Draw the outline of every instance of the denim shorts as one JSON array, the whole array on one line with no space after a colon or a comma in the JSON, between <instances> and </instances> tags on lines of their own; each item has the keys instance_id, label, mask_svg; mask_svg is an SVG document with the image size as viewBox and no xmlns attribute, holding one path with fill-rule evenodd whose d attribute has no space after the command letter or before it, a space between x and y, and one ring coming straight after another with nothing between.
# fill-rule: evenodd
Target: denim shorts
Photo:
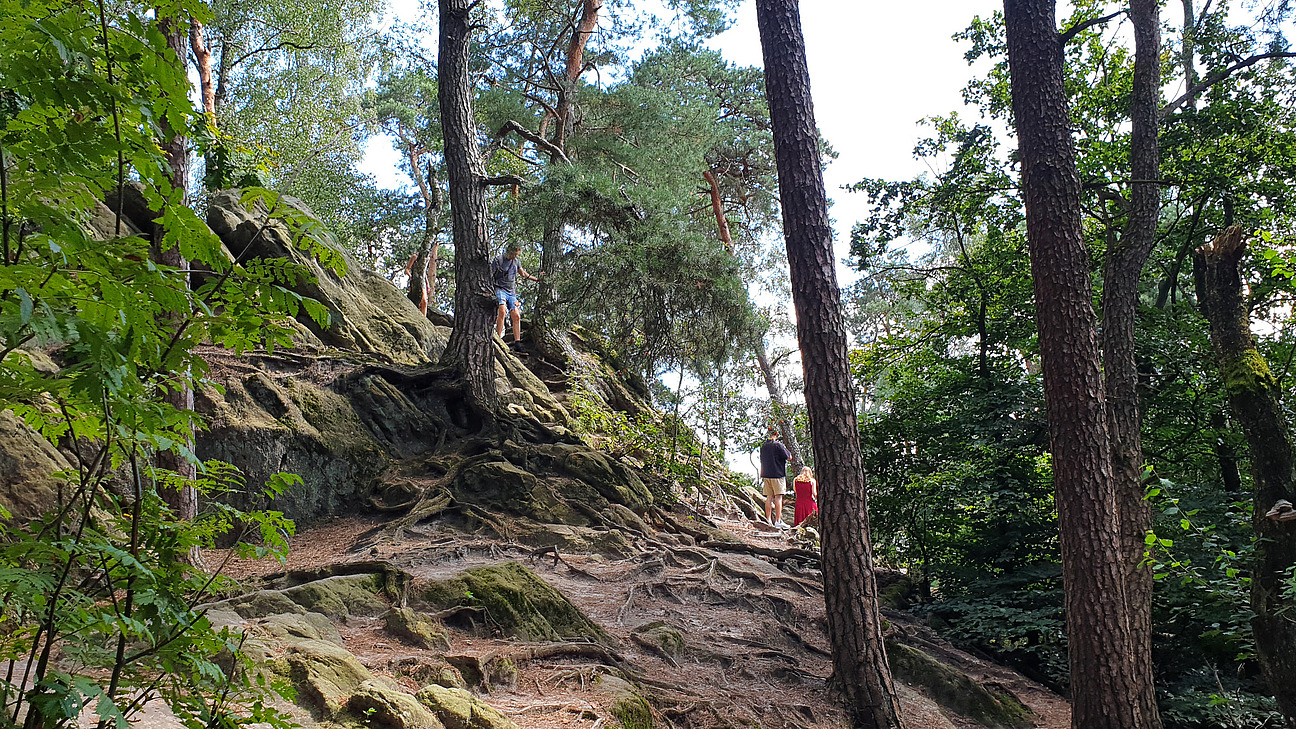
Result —
<instances>
[{"instance_id":1,"label":"denim shorts","mask_svg":"<svg viewBox=\"0 0 1296 729\"><path fill-rule=\"evenodd\" d=\"M502 306L506 306L508 310L520 310L521 304L521 300L516 294L505 291L501 289L497 289L495 293L498 305Z\"/></svg>"}]
</instances>

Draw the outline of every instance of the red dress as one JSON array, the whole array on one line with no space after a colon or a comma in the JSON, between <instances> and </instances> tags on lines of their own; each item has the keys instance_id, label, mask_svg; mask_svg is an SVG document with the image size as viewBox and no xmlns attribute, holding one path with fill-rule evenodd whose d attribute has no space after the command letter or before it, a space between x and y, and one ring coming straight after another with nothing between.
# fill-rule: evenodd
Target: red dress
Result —
<instances>
[{"instance_id":1,"label":"red dress","mask_svg":"<svg viewBox=\"0 0 1296 729\"><path fill-rule=\"evenodd\" d=\"M799 525L812 514L817 513L818 507L813 495L817 482L813 479L806 481L796 479L793 484L796 497L795 501L794 526Z\"/></svg>"}]
</instances>

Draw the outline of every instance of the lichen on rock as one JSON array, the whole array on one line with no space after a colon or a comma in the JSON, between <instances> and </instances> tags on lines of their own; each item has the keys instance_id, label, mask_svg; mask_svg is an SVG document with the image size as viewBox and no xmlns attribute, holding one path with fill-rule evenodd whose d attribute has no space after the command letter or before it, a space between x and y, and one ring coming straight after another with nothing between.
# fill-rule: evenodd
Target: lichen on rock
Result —
<instances>
[{"instance_id":1,"label":"lichen on rock","mask_svg":"<svg viewBox=\"0 0 1296 729\"><path fill-rule=\"evenodd\" d=\"M443 610L459 607L473 607L483 609L490 627L505 635L531 641L549 641L574 638L601 641L611 640L605 631L587 617L561 593L518 562L505 562L499 564L467 570L449 579L415 583L410 600L411 604L433 610Z\"/></svg>"},{"instance_id":2,"label":"lichen on rock","mask_svg":"<svg viewBox=\"0 0 1296 729\"><path fill-rule=\"evenodd\" d=\"M412 695L405 693L386 681L372 680L361 684L348 700L347 709L371 727L383 727L387 729L445 729L445 725L421 702Z\"/></svg>"},{"instance_id":3,"label":"lichen on rock","mask_svg":"<svg viewBox=\"0 0 1296 729\"><path fill-rule=\"evenodd\" d=\"M1004 692L993 691L977 683L965 674L938 661L921 650L889 639L885 646L889 663L895 678L920 688L939 704L949 710L988 727L1002 727L1006 729L1022 729L1035 726L1030 710L1014 697Z\"/></svg>"},{"instance_id":4,"label":"lichen on rock","mask_svg":"<svg viewBox=\"0 0 1296 729\"><path fill-rule=\"evenodd\" d=\"M390 610L383 615L384 623L387 632L407 643L421 648L444 651L450 649L450 642L446 630L431 617L410 609L397 607Z\"/></svg>"},{"instance_id":5,"label":"lichen on rock","mask_svg":"<svg viewBox=\"0 0 1296 729\"><path fill-rule=\"evenodd\" d=\"M447 729L518 729L517 725L500 712L479 699L464 689L443 687L438 685L428 685L415 694L418 700L435 713Z\"/></svg>"}]
</instances>

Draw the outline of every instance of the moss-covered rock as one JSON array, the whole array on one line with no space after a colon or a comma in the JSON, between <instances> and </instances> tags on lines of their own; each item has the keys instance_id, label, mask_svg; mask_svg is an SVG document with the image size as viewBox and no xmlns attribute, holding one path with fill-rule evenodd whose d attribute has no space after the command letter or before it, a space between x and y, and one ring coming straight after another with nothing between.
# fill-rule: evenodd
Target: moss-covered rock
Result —
<instances>
[{"instance_id":1,"label":"moss-covered rock","mask_svg":"<svg viewBox=\"0 0 1296 729\"><path fill-rule=\"evenodd\" d=\"M346 706L350 698L362 684L373 679L372 674L346 649L328 642L308 640L289 646L284 658L287 676L296 690L297 703L317 713L321 718L330 719L336 717Z\"/></svg>"},{"instance_id":2,"label":"moss-covered rock","mask_svg":"<svg viewBox=\"0 0 1296 729\"><path fill-rule=\"evenodd\" d=\"M307 640L325 641L342 647L343 641L337 627L323 614L311 612L303 614L286 613L268 616L256 621L256 628L284 644L290 644Z\"/></svg>"},{"instance_id":3,"label":"moss-covered rock","mask_svg":"<svg viewBox=\"0 0 1296 729\"><path fill-rule=\"evenodd\" d=\"M0 412L0 507L19 519L31 519L56 505L59 483L53 474L71 467L64 455L10 411Z\"/></svg>"},{"instance_id":4,"label":"moss-covered rock","mask_svg":"<svg viewBox=\"0 0 1296 729\"><path fill-rule=\"evenodd\" d=\"M372 727L383 727L387 729L445 729L444 724L421 702L411 695L403 692L387 682L374 680L363 683L350 697L347 707L351 713Z\"/></svg>"},{"instance_id":5,"label":"moss-covered rock","mask_svg":"<svg viewBox=\"0 0 1296 729\"><path fill-rule=\"evenodd\" d=\"M607 698L610 711L624 729L655 729L656 725L651 706L632 684L618 677L604 674L599 676L596 684L597 690Z\"/></svg>"},{"instance_id":6,"label":"moss-covered rock","mask_svg":"<svg viewBox=\"0 0 1296 729\"><path fill-rule=\"evenodd\" d=\"M888 660L895 678L912 686L919 687L936 702L950 711L989 727L1020 729L1035 726L1030 710L1013 697L1005 693L990 690L977 683L965 674L945 665L918 649L889 639L886 646Z\"/></svg>"},{"instance_id":7,"label":"moss-covered rock","mask_svg":"<svg viewBox=\"0 0 1296 729\"><path fill-rule=\"evenodd\" d=\"M227 610L235 612L244 619L252 619L263 618L271 615L290 614L303 615L308 611L278 590L259 590L206 606L198 607L218 611Z\"/></svg>"},{"instance_id":8,"label":"moss-covered rock","mask_svg":"<svg viewBox=\"0 0 1296 729\"><path fill-rule=\"evenodd\" d=\"M380 615L388 610L388 605L378 596L384 589L383 577L377 574L359 574L326 578L283 590L283 596L309 611L323 614L335 620L345 621L349 616L368 617Z\"/></svg>"},{"instance_id":9,"label":"moss-covered rock","mask_svg":"<svg viewBox=\"0 0 1296 729\"><path fill-rule=\"evenodd\" d=\"M531 641L541 641L580 638L608 641L608 635L587 617L561 593L518 562L506 562L494 565L467 570L449 579L423 582L414 585L411 603L430 610L444 610L456 607L475 607L484 610L489 625L503 634Z\"/></svg>"},{"instance_id":10,"label":"moss-covered rock","mask_svg":"<svg viewBox=\"0 0 1296 729\"><path fill-rule=\"evenodd\" d=\"M671 662L676 662L685 649L686 643L684 636L680 631L661 621L654 621L633 629L632 638L635 642Z\"/></svg>"},{"instance_id":11,"label":"moss-covered rock","mask_svg":"<svg viewBox=\"0 0 1296 729\"><path fill-rule=\"evenodd\" d=\"M365 269L326 233L323 241L343 263L346 270L340 275L322 266L314 257L299 249L293 232L280 222L265 223L268 211L259 202L250 209L242 205L239 191L222 191L212 195L208 204L207 223L231 251L239 252L244 260L254 258L286 258L307 268L313 276L292 287L295 292L323 303L329 309L330 319L323 327L302 312L297 321L326 345L383 357L396 362L412 364L424 363L438 356L445 345L448 333L435 325L393 284L377 272ZM280 202L302 210L307 208L300 201L285 197Z\"/></svg>"},{"instance_id":12,"label":"moss-covered rock","mask_svg":"<svg viewBox=\"0 0 1296 729\"><path fill-rule=\"evenodd\" d=\"M517 725L500 712L463 689L442 687L437 685L428 685L414 696L439 718L447 729L518 729Z\"/></svg>"},{"instance_id":13,"label":"moss-covered rock","mask_svg":"<svg viewBox=\"0 0 1296 729\"><path fill-rule=\"evenodd\" d=\"M442 626L429 616L407 608L394 608L383 614L384 624L387 632L412 645L431 650L447 650L451 647L448 635Z\"/></svg>"},{"instance_id":14,"label":"moss-covered rock","mask_svg":"<svg viewBox=\"0 0 1296 729\"><path fill-rule=\"evenodd\" d=\"M609 502L622 504L632 509L642 509L652 505L652 495L637 475L607 455L598 451L577 446L567 446L565 456L561 462L561 468L570 475L595 487Z\"/></svg>"},{"instance_id":15,"label":"moss-covered rock","mask_svg":"<svg viewBox=\"0 0 1296 729\"><path fill-rule=\"evenodd\" d=\"M394 660L391 665L394 672L406 676L422 685L429 685L434 684L442 687L467 689L468 685L460 671L444 660L429 659L422 656L410 656Z\"/></svg>"},{"instance_id":16,"label":"moss-covered rock","mask_svg":"<svg viewBox=\"0 0 1296 729\"><path fill-rule=\"evenodd\" d=\"M196 445L200 458L226 461L240 467L250 483L263 483L275 473L286 471L301 475L302 481L274 499L271 506L292 518L306 521L355 509L366 501L388 467L392 457L368 427L350 398L329 388L312 383L308 378L271 378L260 372L247 376L229 376L221 380L222 391L207 387L196 393L195 407L207 417L210 426L197 434ZM233 498L237 506L250 507L260 498L251 493L243 499ZM249 363L271 369L285 363L252 359Z\"/></svg>"},{"instance_id":17,"label":"moss-covered rock","mask_svg":"<svg viewBox=\"0 0 1296 729\"><path fill-rule=\"evenodd\" d=\"M557 547L561 553L603 554L618 557L628 557L634 553L632 547L623 534L617 531L578 526L526 522L514 526L513 535L519 543L535 547Z\"/></svg>"}]
</instances>

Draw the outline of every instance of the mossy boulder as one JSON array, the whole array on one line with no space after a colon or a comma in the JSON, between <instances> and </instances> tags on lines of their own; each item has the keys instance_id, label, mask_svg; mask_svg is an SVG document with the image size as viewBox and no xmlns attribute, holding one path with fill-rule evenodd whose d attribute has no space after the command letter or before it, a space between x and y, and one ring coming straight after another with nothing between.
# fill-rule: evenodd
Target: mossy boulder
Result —
<instances>
[{"instance_id":1,"label":"mossy boulder","mask_svg":"<svg viewBox=\"0 0 1296 729\"><path fill-rule=\"evenodd\" d=\"M559 464L561 469L570 476L593 486L608 502L621 504L632 509L644 509L652 505L652 494L634 472L604 453L579 446L558 445L553 447L563 451Z\"/></svg>"},{"instance_id":2,"label":"mossy boulder","mask_svg":"<svg viewBox=\"0 0 1296 729\"><path fill-rule=\"evenodd\" d=\"M296 690L297 703L317 713L321 718L332 719L344 710L350 698L362 684L373 679L372 674L346 649L328 642L308 640L289 646L283 659L288 677Z\"/></svg>"},{"instance_id":3,"label":"mossy boulder","mask_svg":"<svg viewBox=\"0 0 1296 729\"><path fill-rule=\"evenodd\" d=\"M359 686L349 699L347 707L352 714L372 727L384 727L388 729L445 729L445 725L419 700L384 681L367 681Z\"/></svg>"},{"instance_id":4,"label":"mossy boulder","mask_svg":"<svg viewBox=\"0 0 1296 729\"><path fill-rule=\"evenodd\" d=\"M466 690L457 688L448 688L437 685L430 685L420 690L415 696L423 705L436 714L447 729L519 729L513 721Z\"/></svg>"},{"instance_id":5,"label":"mossy boulder","mask_svg":"<svg viewBox=\"0 0 1296 729\"><path fill-rule=\"evenodd\" d=\"M292 287L295 292L324 304L329 309L329 320L322 326L302 312L296 320L325 345L378 356L405 364L420 364L436 358L444 348L447 337L443 327L437 327L393 284L380 274L365 268L328 235L324 233L323 242L346 269L340 274L326 268L296 244L296 235L283 223L276 221L266 224L268 210L259 201L250 208L242 205L240 191L228 190L214 193L209 200L207 222L230 251L238 252L242 260L257 258L290 260L306 268L312 275ZM308 212L303 202L284 196L280 203Z\"/></svg>"},{"instance_id":6,"label":"mossy boulder","mask_svg":"<svg viewBox=\"0 0 1296 729\"><path fill-rule=\"evenodd\" d=\"M407 608L394 608L383 614L384 624L387 632L407 643L425 649L446 651L451 647L447 631L431 617Z\"/></svg>"},{"instance_id":7,"label":"mossy boulder","mask_svg":"<svg viewBox=\"0 0 1296 729\"><path fill-rule=\"evenodd\" d=\"M888 660L895 678L920 689L943 707L952 712L988 727L1002 727L1012 729L1022 729L1035 726L1030 710L1009 694L991 690L975 682L967 675L939 662L919 649L888 639L886 646Z\"/></svg>"},{"instance_id":8,"label":"mossy boulder","mask_svg":"<svg viewBox=\"0 0 1296 729\"><path fill-rule=\"evenodd\" d=\"M359 574L326 578L283 590L283 596L309 611L323 614L335 620L344 621L350 616L369 617L380 615L388 610L388 606L378 595L384 588L383 577L377 574Z\"/></svg>"},{"instance_id":9,"label":"mossy boulder","mask_svg":"<svg viewBox=\"0 0 1296 729\"><path fill-rule=\"evenodd\" d=\"M343 641L337 627L323 614L311 612L303 614L286 613L268 616L256 621L256 628L286 645L307 640L321 641L341 646Z\"/></svg>"},{"instance_id":10,"label":"mossy boulder","mask_svg":"<svg viewBox=\"0 0 1296 729\"><path fill-rule=\"evenodd\" d=\"M651 706L632 684L618 677L604 674L599 676L596 684L597 690L607 698L610 712L618 721L623 729L655 729L656 725Z\"/></svg>"},{"instance_id":11,"label":"mossy boulder","mask_svg":"<svg viewBox=\"0 0 1296 729\"><path fill-rule=\"evenodd\" d=\"M634 629L631 638L638 644L673 663L677 660L684 651L686 646L685 638L680 631L661 621L654 621Z\"/></svg>"},{"instance_id":12,"label":"mossy boulder","mask_svg":"<svg viewBox=\"0 0 1296 729\"><path fill-rule=\"evenodd\" d=\"M468 688L468 684L459 670L445 661L434 659L430 660L423 656L408 656L396 660L391 663L392 670L396 673L408 677L422 685L433 684L448 688Z\"/></svg>"},{"instance_id":13,"label":"mossy boulder","mask_svg":"<svg viewBox=\"0 0 1296 729\"><path fill-rule=\"evenodd\" d=\"M563 554L579 553L592 554L603 554L618 557L628 557L634 554L634 550L623 534L618 531L560 524L547 524L532 522L525 522L514 526L514 536L519 543L535 547L556 547Z\"/></svg>"},{"instance_id":14,"label":"mossy boulder","mask_svg":"<svg viewBox=\"0 0 1296 729\"><path fill-rule=\"evenodd\" d=\"M23 520L33 518L54 507L57 501L59 482L52 474L72 467L66 457L38 433L9 411L0 412L0 509L7 510L13 517Z\"/></svg>"},{"instance_id":15,"label":"mossy boulder","mask_svg":"<svg viewBox=\"0 0 1296 729\"><path fill-rule=\"evenodd\" d=\"M257 619L272 615L291 614L303 615L308 611L278 590L259 590L206 606L199 606L199 609L208 609L212 611L232 611L245 619Z\"/></svg>"},{"instance_id":16,"label":"mossy boulder","mask_svg":"<svg viewBox=\"0 0 1296 729\"><path fill-rule=\"evenodd\" d=\"M262 483L282 470L300 475L303 481L274 498L271 507L294 519L308 521L353 510L365 503L393 458L374 435L349 396L314 383L308 377L272 378L261 372L246 376L229 375L219 380L221 389L204 388L195 394L195 408L206 416L210 427L197 433L196 448L201 458L222 460L240 467L250 483ZM243 363L269 370L293 365L264 355L244 357ZM245 497L231 499L237 506L251 508L259 497L254 491Z\"/></svg>"},{"instance_id":17,"label":"mossy boulder","mask_svg":"<svg viewBox=\"0 0 1296 729\"><path fill-rule=\"evenodd\" d=\"M467 570L449 579L422 582L414 585L411 603L430 610L445 610L458 607L479 608L484 611L489 624L503 634L529 641L549 641L575 638L608 641L610 637L588 618L560 592L518 562L505 562L499 564Z\"/></svg>"}]
</instances>

